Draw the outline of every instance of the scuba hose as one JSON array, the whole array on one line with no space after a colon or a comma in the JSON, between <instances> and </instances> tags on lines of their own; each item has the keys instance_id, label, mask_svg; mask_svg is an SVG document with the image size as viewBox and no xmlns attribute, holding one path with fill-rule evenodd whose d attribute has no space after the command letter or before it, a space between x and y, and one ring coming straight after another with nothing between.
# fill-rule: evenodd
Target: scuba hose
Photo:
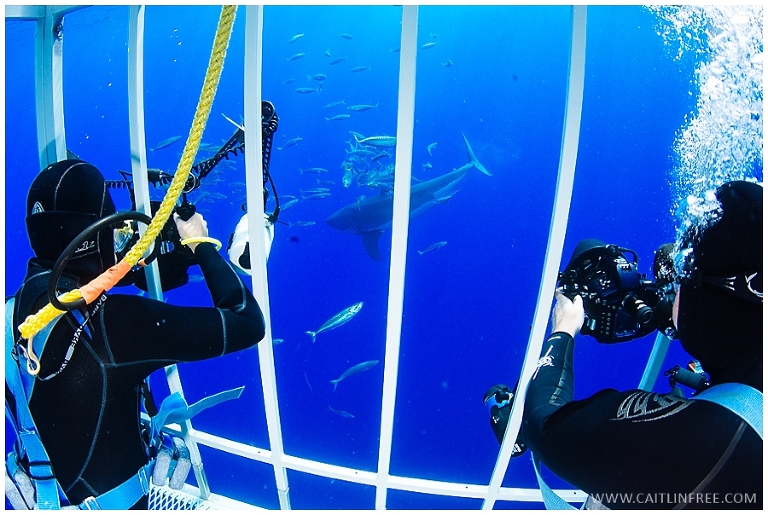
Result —
<instances>
[{"instance_id":1,"label":"scuba hose","mask_svg":"<svg viewBox=\"0 0 768 515\"><path fill-rule=\"evenodd\" d=\"M159 234L173 211L187 181L194 157L199 147L219 82L228 45L232 33L237 6L223 6L202 90L188 138L182 156L167 193L155 216L140 239L121 261L81 288L67 292L58 297L63 308L72 309L83 304L90 304L104 292L109 290L136 265ZM29 316L18 328L23 338L28 340L28 352L32 353L32 338L59 315L65 312L49 303L35 314ZM39 365L32 369L28 362L27 371L34 376L39 372Z\"/></svg>"}]
</instances>

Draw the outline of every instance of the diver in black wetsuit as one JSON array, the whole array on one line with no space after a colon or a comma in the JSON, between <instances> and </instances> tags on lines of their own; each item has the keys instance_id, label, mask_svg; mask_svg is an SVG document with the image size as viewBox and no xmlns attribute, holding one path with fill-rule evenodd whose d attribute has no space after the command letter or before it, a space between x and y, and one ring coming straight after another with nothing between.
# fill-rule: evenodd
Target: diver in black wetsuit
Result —
<instances>
[{"instance_id":1,"label":"diver in black wetsuit","mask_svg":"<svg viewBox=\"0 0 768 515\"><path fill-rule=\"evenodd\" d=\"M242 350L257 344L265 335L264 321L258 304L232 268L210 243L189 243L209 287L214 307L179 307L136 295L103 295L79 318L72 312L56 321L40 358L41 366L28 405L58 482L73 506L92 496L98 496L129 479L148 462L148 446L140 431L140 385L151 372L174 363L203 360ZM63 250L83 228L116 211L101 173L89 163L71 159L49 166L36 177L29 191L27 229L35 257L30 260L24 284L16 294L13 321L14 340L19 339L18 325L48 302L47 289L51 268ZM78 251L68 264L58 288L65 292L88 282L115 263L112 229L106 229ZM186 222L174 215L181 238L208 236L206 224L201 215L196 214ZM143 496L132 508L147 509L147 496ZM66 361L65 356L75 340L74 352ZM84 328L78 341L73 335L80 326Z\"/></svg>"},{"instance_id":2,"label":"diver in black wetsuit","mask_svg":"<svg viewBox=\"0 0 768 515\"><path fill-rule=\"evenodd\" d=\"M638 390L620 392L607 388L584 400L574 401L573 338L582 326L585 314L581 296L572 300L558 291L552 315L552 334L544 344L538 367L528 387L519 444L526 445L555 474L591 495L592 507L669 509L673 508L754 509L763 507L762 439L742 418L716 403ZM682 345L710 376L710 384L741 383L762 391L762 185L737 181L726 184L716 192L722 208L718 220L698 235L692 230L680 250L693 258L679 273L673 318ZM734 276L735 288L719 281ZM493 428L500 440L505 425Z\"/></svg>"}]
</instances>

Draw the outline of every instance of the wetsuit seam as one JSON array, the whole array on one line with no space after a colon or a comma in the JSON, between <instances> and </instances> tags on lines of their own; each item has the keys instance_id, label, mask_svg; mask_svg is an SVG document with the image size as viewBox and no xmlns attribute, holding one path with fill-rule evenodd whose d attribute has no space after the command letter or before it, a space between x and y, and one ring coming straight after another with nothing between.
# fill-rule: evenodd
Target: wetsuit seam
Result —
<instances>
[{"instance_id":1,"label":"wetsuit seam","mask_svg":"<svg viewBox=\"0 0 768 515\"><path fill-rule=\"evenodd\" d=\"M106 328L104 316L106 305L100 310L99 317L99 322L106 352L111 363L115 363L114 355L111 351L109 340L106 332Z\"/></svg>"},{"instance_id":2,"label":"wetsuit seam","mask_svg":"<svg viewBox=\"0 0 768 515\"><path fill-rule=\"evenodd\" d=\"M746 423L742 420L734 435L725 450L712 469L696 487L692 490L691 494L695 494L701 491L708 486L711 481L715 478L732 455L737 445L740 441L746 428ZM681 502L672 509L678 510L682 509L690 503L687 502ZM693 496L686 496L689 498Z\"/></svg>"},{"instance_id":3,"label":"wetsuit seam","mask_svg":"<svg viewBox=\"0 0 768 515\"><path fill-rule=\"evenodd\" d=\"M222 327L222 352L220 356L224 356L226 354L228 345L227 339L226 322L223 311L219 308L217 308L218 313L219 311Z\"/></svg>"},{"instance_id":4,"label":"wetsuit seam","mask_svg":"<svg viewBox=\"0 0 768 515\"><path fill-rule=\"evenodd\" d=\"M103 362L96 353L89 342L85 341L84 345L92 355L98 364L101 371L102 379L102 394L101 405L93 436L87 455L80 470L75 479L64 491L68 491L72 489L78 481L83 481L87 486L87 483L83 477L85 471L89 465L92 457L95 446L99 436L102 424L107 394L106 390L107 386L106 368Z\"/></svg>"}]
</instances>

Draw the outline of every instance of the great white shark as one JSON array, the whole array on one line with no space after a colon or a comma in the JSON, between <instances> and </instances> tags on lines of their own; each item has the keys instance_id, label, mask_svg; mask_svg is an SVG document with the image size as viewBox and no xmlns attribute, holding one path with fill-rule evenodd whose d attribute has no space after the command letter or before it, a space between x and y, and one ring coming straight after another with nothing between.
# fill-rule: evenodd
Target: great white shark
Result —
<instances>
[{"instance_id":1,"label":"great white shark","mask_svg":"<svg viewBox=\"0 0 768 515\"><path fill-rule=\"evenodd\" d=\"M361 236L365 249L370 257L376 261L380 261L379 238L384 231L391 229L393 214L393 198L391 192L382 192L377 195L341 208L326 219L326 223L335 229ZM459 168L433 179L411 185L409 219L412 220L424 213L442 200L456 193L454 188L466 175L473 168L489 176L492 175L477 159L465 135L462 132L468 156L468 162Z\"/></svg>"}]
</instances>

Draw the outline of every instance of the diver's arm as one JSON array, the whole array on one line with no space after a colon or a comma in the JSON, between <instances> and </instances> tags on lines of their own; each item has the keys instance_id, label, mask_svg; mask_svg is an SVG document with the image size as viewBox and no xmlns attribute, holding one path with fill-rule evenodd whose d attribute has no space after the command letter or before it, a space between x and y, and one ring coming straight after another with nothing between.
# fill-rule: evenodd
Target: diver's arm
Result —
<instances>
[{"instance_id":1,"label":"diver's arm","mask_svg":"<svg viewBox=\"0 0 768 515\"><path fill-rule=\"evenodd\" d=\"M573 356L574 337L580 329L584 319L583 301L579 295L572 301L556 289L555 295L556 303L552 312L552 321L553 333L544 344L537 368L529 384L526 397L523 430L526 443L534 449L544 431L544 426L550 416L563 405L573 400L574 383Z\"/></svg>"}]
</instances>

